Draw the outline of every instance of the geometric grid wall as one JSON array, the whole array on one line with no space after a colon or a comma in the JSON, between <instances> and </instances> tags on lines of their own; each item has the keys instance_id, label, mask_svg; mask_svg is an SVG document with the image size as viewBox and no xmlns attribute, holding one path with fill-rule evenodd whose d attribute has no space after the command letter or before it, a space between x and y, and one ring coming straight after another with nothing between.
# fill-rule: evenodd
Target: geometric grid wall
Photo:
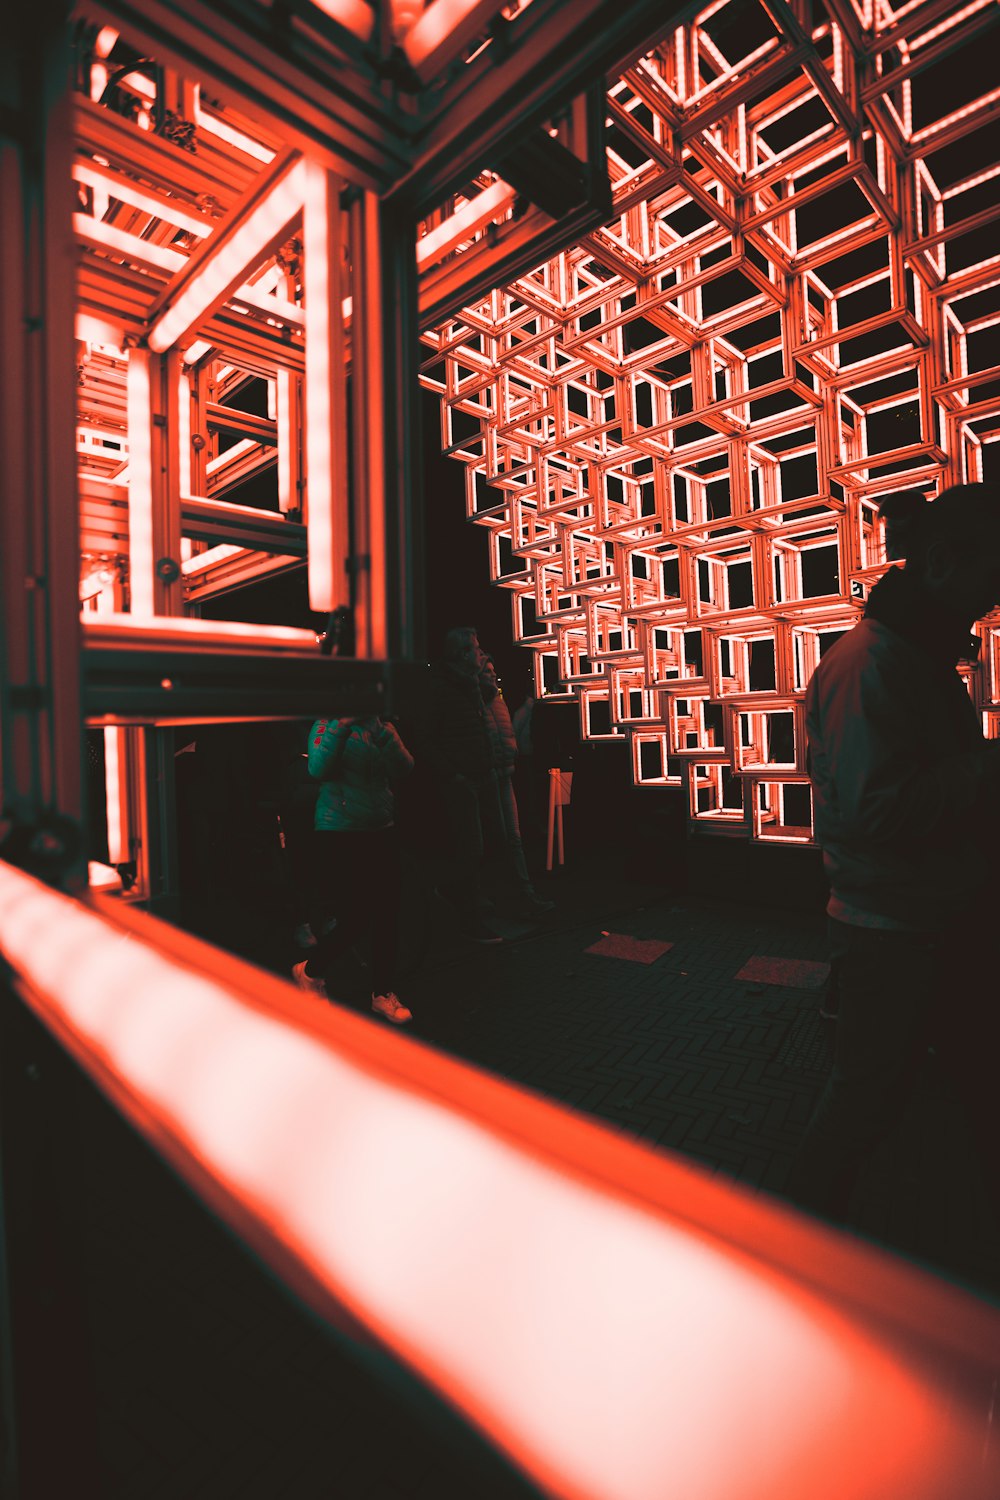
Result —
<instances>
[{"instance_id":1,"label":"geometric grid wall","mask_svg":"<svg viewBox=\"0 0 1000 1500\"><path fill-rule=\"evenodd\" d=\"M806 9L769 3L710 5L628 68L608 89L606 130L613 216L579 245L469 306L425 337L424 383L442 395L443 448L466 467L468 516L488 530L491 579L511 591L514 638L535 653L537 690L576 697L584 736L626 741L636 784L684 786L691 819L703 828L763 839L806 842L812 834L802 707L805 685L823 650L855 621L867 590L886 565L877 505L892 490L922 489L930 500L947 484L998 477L1000 399L997 119L1000 91L980 64L996 47L996 4L888 6L837 0ZM1000 722L1000 619L991 620L969 686L991 737Z\"/></svg>"}]
</instances>

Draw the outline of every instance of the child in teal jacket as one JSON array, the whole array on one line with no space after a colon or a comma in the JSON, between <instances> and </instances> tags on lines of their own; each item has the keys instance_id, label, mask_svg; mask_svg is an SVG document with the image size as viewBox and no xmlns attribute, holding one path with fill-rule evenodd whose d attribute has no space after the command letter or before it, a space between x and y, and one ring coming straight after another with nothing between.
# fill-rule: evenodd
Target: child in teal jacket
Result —
<instances>
[{"instance_id":1,"label":"child in teal jacket","mask_svg":"<svg viewBox=\"0 0 1000 1500\"><path fill-rule=\"evenodd\" d=\"M302 987L325 996L334 961L371 932L372 1010L397 1025L411 1020L411 1013L400 1001L394 990L398 940L400 892L400 856L395 825L392 782L412 770L413 760L393 725L374 716L321 719L314 724L309 734L308 761L310 775L321 782L315 817L318 874L336 917L336 924L307 958L293 968L293 979Z\"/></svg>"}]
</instances>

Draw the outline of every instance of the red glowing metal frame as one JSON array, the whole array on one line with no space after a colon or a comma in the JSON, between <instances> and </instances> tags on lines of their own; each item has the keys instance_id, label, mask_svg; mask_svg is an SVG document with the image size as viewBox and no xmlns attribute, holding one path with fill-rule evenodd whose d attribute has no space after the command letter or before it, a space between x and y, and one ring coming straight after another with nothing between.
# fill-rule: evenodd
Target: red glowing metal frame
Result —
<instances>
[{"instance_id":1,"label":"red glowing metal frame","mask_svg":"<svg viewBox=\"0 0 1000 1500\"><path fill-rule=\"evenodd\" d=\"M606 101L614 217L578 245L426 333L425 384L442 395L442 446L467 468L468 517L489 529L491 578L512 593L514 636L535 654L537 688L577 695L586 736L594 704L603 703L615 737L632 739L631 772L638 785L682 782L697 826L798 843L809 833L782 820L783 788L803 784L804 643L850 624L885 564L876 505L885 492L917 486L932 497L948 484L981 479L984 445L998 440L996 393L1000 382L998 258L968 251L1000 210L977 205L996 179L995 166L936 181L939 146L970 136L994 118L997 90L988 88L920 130L911 126L915 90L925 117L931 105L923 73L931 64L984 37L999 15L985 4L860 8L841 0L810 31L801 8L770 0L758 6L710 5L679 26L611 83ZM747 694L795 716L795 754L786 766L738 752L732 726ZM665 677L651 644L654 632L698 634L709 675ZM740 640L769 643L775 669L769 685L719 670L719 648L738 653ZM978 708L996 702L994 651L968 682ZM710 704L724 716L724 745L711 739L700 708ZM677 772L636 746L660 741ZM526 635L520 601L532 598L538 628ZM988 643L997 635L993 618L981 626ZM623 711L623 683L635 689Z\"/></svg>"},{"instance_id":2,"label":"red glowing metal frame","mask_svg":"<svg viewBox=\"0 0 1000 1500\"><path fill-rule=\"evenodd\" d=\"M571 249L474 302L428 336L427 384L444 396L444 445L469 471L469 514L490 530L490 576L511 592L515 636L535 653L538 685L578 697L584 734L610 718L609 736L634 745L628 762L639 784L681 785L699 828L799 843L802 825L783 819L784 786L799 787L804 769L799 717L793 758L780 766L737 752L736 724L744 695L778 694L790 711L800 702L820 637L849 623L884 565L876 504L891 489L979 478L985 445L1000 439L995 397L1000 361L986 352L1000 318L999 258L967 250L995 220L995 166L940 177L939 148L974 136L995 114L994 88L914 130L912 106L934 61L986 39L996 9L982 4L861 11L842 0L811 30L804 12L780 1L747 9L713 4L672 29L609 84L605 104L612 215ZM315 209L302 268L283 274L259 225L276 214L294 229L303 186L279 214L281 187L309 171L321 186L326 166L275 154L276 139L257 119L201 101L197 83L173 84L163 88L191 92L204 147L198 164L87 99L79 104L78 186L103 196L75 219L83 247L81 329L127 342L135 322L163 342L171 306L212 277L182 329L190 390L176 434L183 491L220 497L277 463L281 513L310 521L310 599L318 610L346 600L348 505L365 564L352 575L361 653L385 651L385 437L354 411L359 496L346 495L344 360L378 381L382 327L377 214L357 207L331 227ZM416 238L417 267L427 288L449 287L517 241L525 203L496 172L484 172L431 211ZM223 458L190 444L227 393L226 364L269 380L278 446L255 441ZM422 12L397 5L390 28L414 67L454 70L466 35L483 29L490 7L439 0ZM132 608L196 611L203 598L274 571L277 557L246 547L236 570L191 563L174 595L147 582L152 558L139 526ZM100 397L80 431L84 472L114 472L105 445L114 403ZM343 272L331 234L352 266L349 295L303 297L303 283ZM968 685L994 732L995 652ZM746 643L774 654L773 680L751 683ZM664 629L682 654L675 668L652 645ZM152 70L132 80L146 105L156 105ZM573 145L570 109L546 128ZM722 734L709 737L703 705L722 709ZM521 602L533 600L537 633L525 636ZM649 747L661 730L671 769ZM214 204L198 195L198 169L210 183ZM698 635L702 670L685 659ZM266 278L247 280L262 255ZM146 440L136 428L140 477Z\"/></svg>"}]
</instances>

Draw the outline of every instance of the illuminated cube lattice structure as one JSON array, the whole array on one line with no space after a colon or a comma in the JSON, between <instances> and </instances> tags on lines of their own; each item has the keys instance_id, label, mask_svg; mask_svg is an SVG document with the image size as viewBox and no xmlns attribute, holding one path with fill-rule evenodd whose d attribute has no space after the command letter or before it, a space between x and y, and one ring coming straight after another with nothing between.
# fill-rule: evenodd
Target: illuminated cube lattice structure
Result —
<instances>
[{"instance_id":1,"label":"illuminated cube lattice structure","mask_svg":"<svg viewBox=\"0 0 1000 1500\"><path fill-rule=\"evenodd\" d=\"M995 253L1000 169L987 156L1000 88L976 89L976 52L996 44L994 5L829 3L810 32L801 7L768 4L713 4L628 68L609 89L606 128L614 216L573 249L483 297L428 335L424 382L442 395L444 449L466 466L468 516L488 530L491 578L512 593L514 638L534 652L538 691L576 697L584 736L627 741L637 784L684 786L695 824L764 839L807 841L812 825L801 700L820 653L855 620L868 588L886 566L877 505L886 493L996 477L1000 425L1000 257ZM989 734L997 733L1000 683L995 619L970 686Z\"/></svg>"}]
</instances>

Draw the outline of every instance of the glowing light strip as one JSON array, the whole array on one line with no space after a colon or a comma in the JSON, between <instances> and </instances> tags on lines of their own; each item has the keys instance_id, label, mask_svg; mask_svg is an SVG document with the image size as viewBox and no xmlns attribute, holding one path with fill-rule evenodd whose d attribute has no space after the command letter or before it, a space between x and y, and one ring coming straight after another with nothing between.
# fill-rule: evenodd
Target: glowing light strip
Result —
<instances>
[{"instance_id":1,"label":"glowing light strip","mask_svg":"<svg viewBox=\"0 0 1000 1500\"><path fill-rule=\"evenodd\" d=\"M133 70L119 80L119 86L126 87L151 102L156 99L156 86L154 80L137 70Z\"/></svg>"},{"instance_id":2,"label":"glowing light strip","mask_svg":"<svg viewBox=\"0 0 1000 1500\"><path fill-rule=\"evenodd\" d=\"M133 616L152 617L154 610L154 587L151 398L149 356L144 350L130 350L127 373L127 406L129 445L129 481L128 488L130 608Z\"/></svg>"},{"instance_id":3,"label":"glowing light strip","mask_svg":"<svg viewBox=\"0 0 1000 1500\"><path fill-rule=\"evenodd\" d=\"M339 186L325 167L310 161L307 168L303 231L306 282L305 405L309 608L324 613L349 602L346 563L349 552L346 458L346 400L344 390L344 340L341 311L339 214Z\"/></svg>"},{"instance_id":4,"label":"glowing light strip","mask_svg":"<svg viewBox=\"0 0 1000 1500\"><path fill-rule=\"evenodd\" d=\"M253 439L245 438L240 440L222 453L206 463L206 474L211 475L228 466L236 459L244 455L259 446Z\"/></svg>"},{"instance_id":5,"label":"glowing light strip","mask_svg":"<svg viewBox=\"0 0 1000 1500\"><path fill-rule=\"evenodd\" d=\"M276 514L272 509L250 506L228 501L222 498L210 498L199 496L190 496L186 502L194 507L193 514L198 515L198 507L205 507L210 516L219 510L227 510L235 516L248 517L258 517L273 521L277 519Z\"/></svg>"},{"instance_id":6,"label":"glowing light strip","mask_svg":"<svg viewBox=\"0 0 1000 1500\"><path fill-rule=\"evenodd\" d=\"M229 557L249 549L230 544L218 544L195 556L191 557L183 562L181 566L182 573L189 576L209 568Z\"/></svg>"},{"instance_id":7,"label":"glowing light strip","mask_svg":"<svg viewBox=\"0 0 1000 1500\"><path fill-rule=\"evenodd\" d=\"M187 365L192 365L196 363L205 355L211 352L213 345L207 341L201 340L197 340L184 352L183 361Z\"/></svg>"},{"instance_id":8,"label":"glowing light strip","mask_svg":"<svg viewBox=\"0 0 1000 1500\"><path fill-rule=\"evenodd\" d=\"M270 322L275 326L286 324L299 328L304 327L305 319L303 309L295 303L258 290L251 283L246 283L233 292L232 299L234 306L239 300L267 314Z\"/></svg>"},{"instance_id":9,"label":"glowing light strip","mask_svg":"<svg viewBox=\"0 0 1000 1500\"><path fill-rule=\"evenodd\" d=\"M78 451L90 450L97 456L103 456L113 459L120 456L125 451L126 437L122 430L94 427L78 427L76 433ZM117 445L117 449L104 446L106 440L110 440Z\"/></svg>"},{"instance_id":10,"label":"glowing light strip","mask_svg":"<svg viewBox=\"0 0 1000 1500\"><path fill-rule=\"evenodd\" d=\"M241 622L221 622L184 617L159 617L143 620L126 613L110 613L97 619L92 616L83 616L84 633L93 640L118 641L128 646L130 634L139 643L188 638L207 645L227 644L234 647L279 645L300 648L315 654L317 637L314 631L288 626L250 624Z\"/></svg>"},{"instance_id":11,"label":"glowing light strip","mask_svg":"<svg viewBox=\"0 0 1000 1500\"><path fill-rule=\"evenodd\" d=\"M958 28L961 22L984 10L993 8L995 0L973 0L973 2L947 16L944 20L922 32L913 32L907 39L910 50L914 57L918 57L920 51L940 36ZM901 18L897 12L897 21Z\"/></svg>"},{"instance_id":12,"label":"glowing light strip","mask_svg":"<svg viewBox=\"0 0 1000 1500\"><path fill-rule=\"evenodd\" d=\"M479 1426L546 1491L573 1500L659 1500L668 1490L687 1500L762 1500L808 1493L810 1500L895 1495L921 1500L947 1492L987 1500L997 1471L982 1461L982 1420L962 1408L953 1369L929 1374L794 1281L703 1230L697 1212L723 1195L696 1174L454 1064L327 1011L261 975L259 995L241 996L247 970L233 964L232 986L156 953L134 925L125 943L120 929L20 872L0 864L0 950L30 985L26 998L115 1101L219 1212L237 1214L264 1253L280 1249L292 1279L298 1267ZM833 1239L730 1192L732 1238L763 1221L820 1258ZM981 1316L984 1352L997 1315L928 1285L938 1315ZM718 1442L719 1408L726 1412L726 1442ZM560 1135L573 1166L548 1143ZM629 1164L631 1191L614 1176ZM476 1084L489 1103L470 1106Z\"/></svg>"},{"instance_id":13,"label":"glowing light strip","mask_svg":"<svg viewBox=\"0 0 1000 1500\"><path fill-rule=\"evenodd\" d=\"M182 501L190 498L191 486L191 438L190 423L191 389L188 377L182 366L178 373L178 425L177 438L179 458L179 493Z\"/></svg>"},{"instance_id":14,"label":"glowing light strip","mask_svg":"<svg viewBox=\"0 0 1000 1500\"><path fill-rule=\"evenodd\" d=\"M195 122L198 127L235 147L246 155L268 165L274 158L274 152L213 114L202 109L199 101L195 103Z\"/></svg>"},{"instance_id":15,"label":"glowing light strip","mask_svg":"<svg viewBox=\"0 0 1000 1500\"><path fill-rule=\"evenodd\" d=\"M982 171L977 172L945 189L940 193L941 201L947 201L952 198L968 191L1000 175L1000 163Z\"/></svg>"},{"instance_id":16,"label":"glowing light strip","mask_svg":"<svg viewBox=\"0 0 1000 1500\"><path fill-rule=\"evenodd\" d=\"M224 302L229 294L242 285L248 270L273 242L283 235L302 207L304 182L304 167L299 161L278 179L266 195L213 254L209 249L211 240L204 245L208 257L153 323L148 336L149 347L155 352L164 352ZM247 301L249 293L241 292Z\"/></svg>"},{"instance_id":17,"label":"glowing light strip","mask_svg":"<svg viewBox=\"0 0 1000 1500\"><path fill-rule=\"evenodd\" d=\"M77 181L105 192L111 197L137 208L154 218L176 226L202 238L215 228L214 221L196 215L177 200L157 195L134 185L119 174L89 162L77 161L73 167L73 178Z\"/></svg>"},{"instance_id":18,"label":"glowing light strip","mask_svg":"<svg viewBox=\"0 0 1000 1500\"><path fill-rule=\"evenodd\" d=\"M421 238L417 243L416 256L418 266L422 268L442 258L464 240L468 239L510 207L516 196L516 191L500 178Z\"/></svg>"},{"instance_id":19,"label":"glowing light strip","mask_svg":"<svg viewBox=\"0 0 1000 1500\"><path fill-rule=\"evenodd\" d=\"M187 263L187 257L169 247L157 245L138 236L85 214L73 213L73 228L78 237L91 243L114 251L128 260L131 264L143 267L149 266L173 272L183 269Z\"/></svg>"},{"instance_id":20,"label":"glowing light strip","mask_svg":"<svg viewBox=\"0 0 1000 1500\"><path fill-rule=\"evenodd\" d=\"M75 318L75 336L78 340L110 349L120 354L124 331L123 325L111 322L88 313L77 312Z\"/></svg>"},{"instance_id":21,"label":"glowing light strip","mask_svg":"<svg viewBox=\"0 0 1000 1500\"><path fill-rule=\"evenodd\" d=\"M367 43L373 34L375 23L375 11L372 5L367 4L362 0L311 0L316 8L329 18L341 25L360 41Z\"/></svg>"},{"instance_id":22,"label":"glowing light strip","mask_svg":"<svg viewBox=\"0 0 1000 1500\"><path fill-rule=\"evenodd\" d=\"M119 750L121 731L114 727L104 727L106 809L108 850L108 863L116 866L127 858L123 851L122 802L121 772Z\"/></svg>"},{"instance_id":23,"label":"glowing light strip","mask_svg":"<svg viewBox=\"0 0 1000 1500\"><path fill-rule=\"evenodd\" d=\"M996 88L981 96L970 104L960 108L919 130L913 132L911 136L911 148L916 148L931 140L937 135L942 133L961 120L977 113L985 114L1000 97L1000 88Z\"/></svg>"},{"instance_id":24,"label":"glowing light strip","mask_svg":"<svg viewBox=\"0 0 1000 1500\"><path fill-rule=\"evenodd\" d=\"M275 394L276 408L278 467L278 496L279 508L282 513L298 508L298 496L293 493L292 468L292 447L296 436L292 429L291 400L291 375L287 370L278 369L276 377L276 387Z\"/></svg>"},{"instance_id":25,"label":"glowing light strip","mask_svg":"<svg viewBox=\"0 0 1000 1500\"><path fill-rule=\"evenodd\" d=\"M424 10L402 39L402 49L407 59L422 81L426 82L450 60L458 55L464 46L476 36L502 7L496 0L433 0L432 4Z\"/></svg>"}]
</instances>

